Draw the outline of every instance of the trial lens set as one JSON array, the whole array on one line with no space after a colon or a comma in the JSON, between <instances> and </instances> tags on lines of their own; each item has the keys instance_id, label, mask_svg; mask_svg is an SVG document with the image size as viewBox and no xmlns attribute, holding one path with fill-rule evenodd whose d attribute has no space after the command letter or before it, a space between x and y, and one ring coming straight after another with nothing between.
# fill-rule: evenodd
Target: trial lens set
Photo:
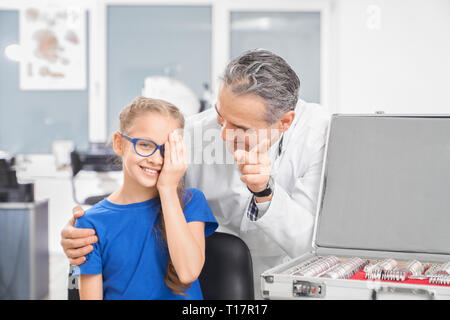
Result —
<instances>
[{"instance_id":1,"label":"trial lens set","mask_svg":"<svg viewBox=\"0 0 450 320\"><path fill-rule=\"evenodd\" d=\"M376 280L405 281L409 279L427 280L431 284L441 284L450 285L450 262L442 264L422 263L417 260L412 260L405 262L400 262L393 259L374 260L362 259L357 257L341 260L335 256L314 256L299 264L284 271L283 274L297 275L311 277L318 277L336 279L349 279L361 270L365 272L365 279Z\"/></svg>"}]
</instances>

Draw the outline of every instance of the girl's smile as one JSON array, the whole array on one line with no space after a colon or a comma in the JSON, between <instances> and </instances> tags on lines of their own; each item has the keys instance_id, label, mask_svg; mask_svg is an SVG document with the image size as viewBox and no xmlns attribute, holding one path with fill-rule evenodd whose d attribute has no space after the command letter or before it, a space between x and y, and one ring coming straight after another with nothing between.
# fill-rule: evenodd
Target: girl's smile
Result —
<instances>
[{"instance_id":1,"label":"girl's smile","mask_svg":"<svg viewBox=\"0 0 450 320\"><path fill-rule=\"evenodd\" d=\"M144 174L149 176L150 177L158 177L159 173L160 173L161 169L158 169L144 166L140 166L140 167L144 173Z\"/></svg>"}]
</instances>

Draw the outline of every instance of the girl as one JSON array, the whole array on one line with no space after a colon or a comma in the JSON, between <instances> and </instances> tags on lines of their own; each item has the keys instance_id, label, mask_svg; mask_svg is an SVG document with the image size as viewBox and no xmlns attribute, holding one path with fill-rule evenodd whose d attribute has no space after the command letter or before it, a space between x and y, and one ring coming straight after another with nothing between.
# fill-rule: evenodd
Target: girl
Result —
<instances>
[{"instance_id":1,"label":"girl","mask_svg":"<svg viewBox=\"0 0 450 320\"><path fill-rule=\"evenodd\" d=\"M211 211L202 192L196 189L183 189L182 178L187 168L186 149L181 136L176 131L184 127L184 118L178 109L170 103L160 100L139 97L120 112L120 131L114 134L113 147L116 154L121 157L123 170L123 185L119 189L87 211L83 217L77 219L76 226L95 229L99 239L86 261L78 270L80 275L79 290L81 299L202 299L202 293L197 279L203 267L205 252L205 237L214 232L218 225Z\"/></svg>"}]
</instances>

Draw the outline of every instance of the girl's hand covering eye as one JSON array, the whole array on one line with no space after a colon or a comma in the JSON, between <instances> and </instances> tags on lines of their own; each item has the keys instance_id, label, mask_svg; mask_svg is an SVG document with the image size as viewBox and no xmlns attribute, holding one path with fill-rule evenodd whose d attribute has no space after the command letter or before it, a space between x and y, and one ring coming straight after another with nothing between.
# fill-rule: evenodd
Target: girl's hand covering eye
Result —
<instances>
[{"instance_id":1,"label":"girl's hand covering eye","mask_svg":"<svg viewBox=\"0 0 450 320\"><path fill-rule=\"evenodd\" d=\"M180 134L175 131L170 134L168 140L164 146L164 162L163 167L160 174L157 182L157 186L158 190L165 189L176 189L186 170L188 165L186 147L184 143L183 138Z\"/></svg>"}]
</instances>

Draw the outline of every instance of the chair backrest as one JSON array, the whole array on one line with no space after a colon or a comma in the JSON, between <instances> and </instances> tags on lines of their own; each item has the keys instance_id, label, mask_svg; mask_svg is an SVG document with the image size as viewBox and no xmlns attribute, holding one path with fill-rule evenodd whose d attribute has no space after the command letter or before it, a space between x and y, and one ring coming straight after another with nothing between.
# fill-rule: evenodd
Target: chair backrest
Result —
<instances>
[{"instance_id":1,"label":"chair backrest","mask_svg":"<svg viewBox=\"0 0 450 320\"><path fill-rule=\"evenodd\" d=\"M242 239L230 234L220 232L216 232L206 239L205 246L205 263L202 271L199 277L199 281L202 289L203 296L205 300L254 300L254 294L253 271L252 261L249 249Z\"/></svg>"},{"instance_id":2,"label":"chair backrest","mask_svg":"<svg viewBox=\"0 0 450 320\"><path fill-rule=\"evenodd\" d=\"M216 232L208 237L205 242L205 263L202 271L199 277L200 286L205 300L254 300L253 266L250 252L246 244L239 238L230 234L220 232ZM68 296L69 300L79 300L79 296L77 280L71 276L72 267L69 277L69 285Z\"/></svg>"},{"instance_id":3,"label":"chair backrest","mask_svg":"<svg viewBox=\"0 0 450 320\"><path fill-rule=\"evenodd\" d=\"M74 268L76 267L70 266L69 270L68 285L68 300L80 300L79 291L79 281L78 276L73 276Z\"/></svg>"}]
</instances>

